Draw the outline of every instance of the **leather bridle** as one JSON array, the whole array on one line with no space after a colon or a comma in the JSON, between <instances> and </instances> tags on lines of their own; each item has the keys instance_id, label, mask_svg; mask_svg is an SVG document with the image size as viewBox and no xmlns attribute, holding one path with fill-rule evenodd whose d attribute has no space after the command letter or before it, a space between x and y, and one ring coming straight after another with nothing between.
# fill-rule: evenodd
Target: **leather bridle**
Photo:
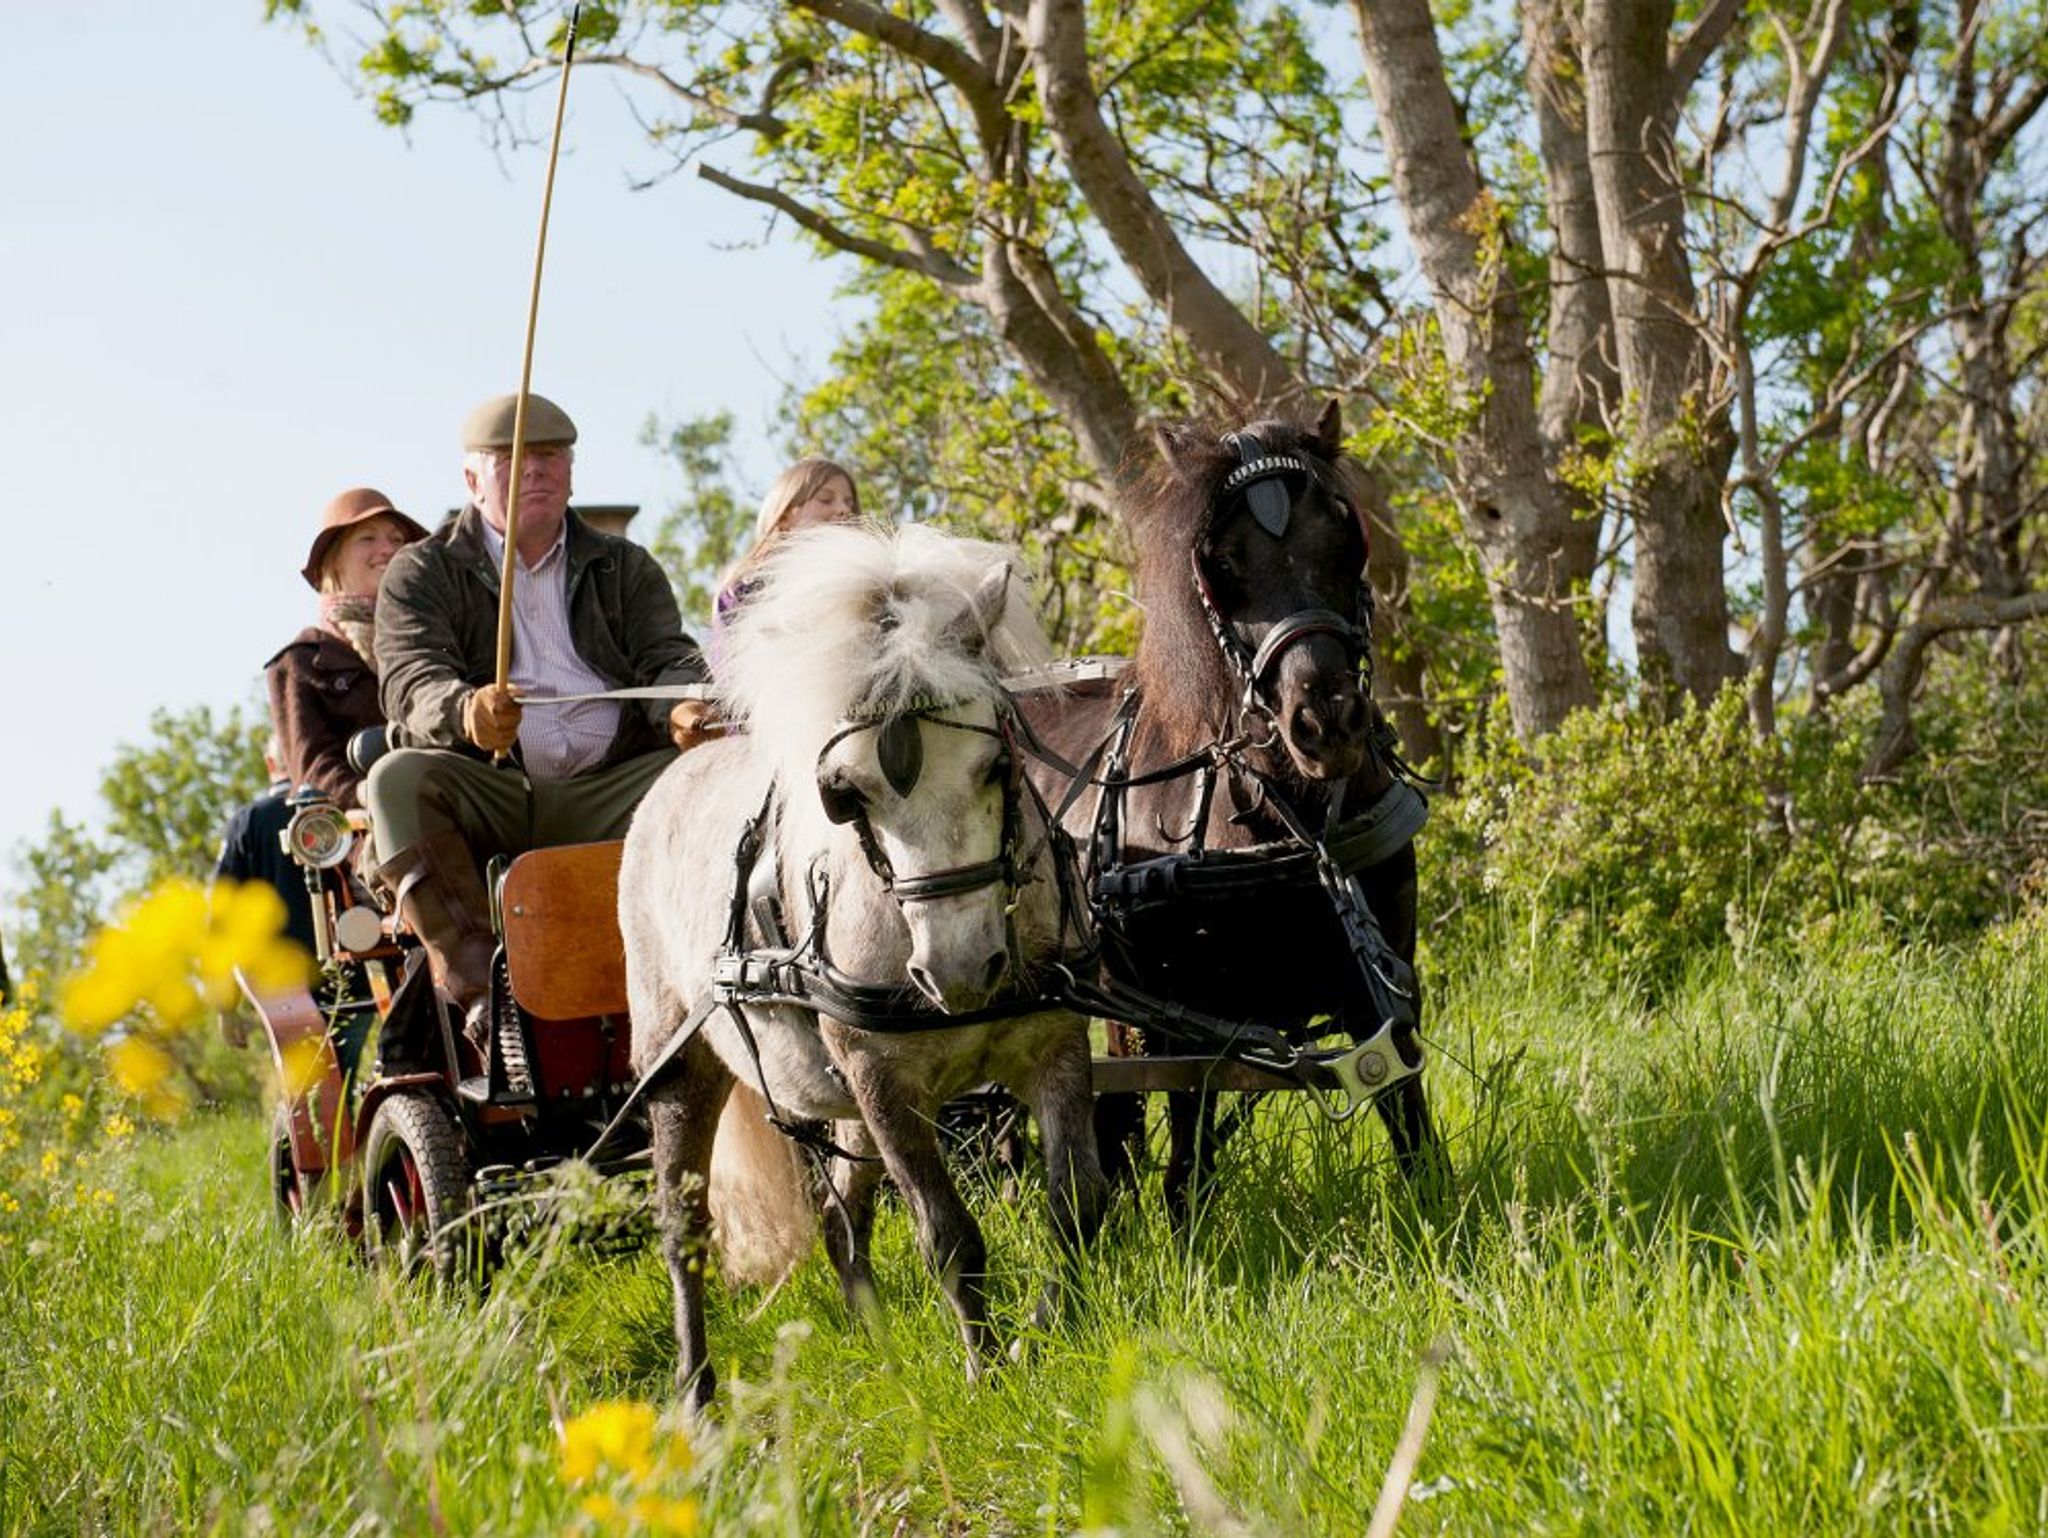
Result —
<instances>
[{"instance_id":1,"label":"leather bridle","mask_svg":"<svg viewBox=\"0 0 2048 1538\"><path fill-rule=\"evenodd\" d=\"M890 713L847 719L819 750L817 778L820 797L829 822L854 827L868 867L899 905L956 896L1001 883L1013 904L1020 877L1017 855L1022 833L1021 778L1002 711L997 726L988 726L950 718L940 713L964 702L917 703ZM899 794L908 796L921 774L921 747L914 747L919 721L997 739L1001 749L992 767L1001 774L1003 798L1002 836L998 852L990 859L917 875L898 875L874 833L863 797L829 780L825 763L837 745L862 732L877 731L884 775Z\"/></svg>"},{"instance_id":2,"label":"leather bridle","mask_svg":"<svg viewBox=\"0 0 2048 1538\"><path fill-rule=\"evenodd\" d=\"M1355 620L1327 607L1298 610L1273 623L1255 649L1217 603L1204 558L1217 524L1237 505L1276 541L1285 536L1293 499L1279 482L1293 476L1321 485L1349 512L1350 501L1325 483L1312 462L1299 453L1268 450L1258 435L1247 429L1224 436L1239 460L1212 498L1190 547L1191 580L1200 608L1239 687L1240 715L1259 713L1275 721L1279 714L1266 692L1266 680L1288 648L1312 635L1329 634L1343 642L1361 674L1370 668L1372 596L1361 573L1357 605L1361 618Z\"/></svg>"}]
</instances>

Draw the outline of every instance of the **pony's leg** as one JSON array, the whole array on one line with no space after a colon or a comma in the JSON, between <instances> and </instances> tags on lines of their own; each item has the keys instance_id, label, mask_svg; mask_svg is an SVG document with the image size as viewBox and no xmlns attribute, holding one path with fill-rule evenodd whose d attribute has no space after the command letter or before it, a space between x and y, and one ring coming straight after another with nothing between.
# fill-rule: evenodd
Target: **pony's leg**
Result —
<instances>
[{"instance_id":1,"label":"pony's leg","mask_svg":"<svg viewBox=\"0 0 2048 1538\"><path fill-rule=\"evenodd\" d=\"M857 1317L879 1304L871 1269L870 1248L877 1196L884 1168L874 1157L851 1161L828 1156L823 1172L822 1225L826 1247L848 1308ZM832 1140L850 1153L874 1156L876 1145L865 1123L857 1118L834 1122Z\"/></svg>"},{"instance_id":2,"label":"pony's leg","mask_svg":"<svg viewBox=\"0 0 2048 1538\"><path fill-rule=\"evenodd\" d=\"M1387 1129L1399 1169L1412 1188L1433 1199L1448 1192L1454 1175L1449 1154L1434 1126L1422 1076L1409 1078L1374 1103ZM1389 944L1412 968L1417 934L1417 884L1413 843L1364 874L1366 898ZM1413 1040L1395 1043L1404 1055L1421 1050ZM1422 1005L1418 981L1417 1014Z\"/></svg>"},{"instance_id":3,"label":"pony's leg","mask_svg":"<svg viewBox=\"0 0 2048 1538\"><path fill-rule=\"evenodd\" d=\"M1162 1182L1162 1196L1170 1222L1177 1230L1185 1227L1213 1172L1215 1152L1214 1125L1215 1098L1206 1090L1170 1091L1167 1096L1170 1137L1168 1161Z\"/></svg>"},{"instance_id":4,"label":"pony's leg","mask_svg":"<svg viewBox=\"0 0 2048 1538\"><path fill-rule=\"evenodd\" d=\"M986 1245L978 1224L961 1198L943 1158L936 1135L936 1103L910 1085L867 1062L843 1062L855 1097L888 1172L910 1209L925 1259L957 1313L967 1351L967 1376L977 1383L994 1355L994 1343L986 1312Z\"/></svg>"},{"instance_id":5,"label":"pony's leg","mask_svg":"<svg viewBox=\"0 0 2048 1538\"><path fill-rule=\"evenodd\" d=\"M1100 1165L1113 1186L1135 1182L1138 1156L1144 1141L1146 1096L1137 1092L1120 1092L1095 1098L1093 1115ZM1142 1048L1136 1032L1122 1022L1108 1022L1106 1029L1108 1049L1112 1056L1137 1056Z\"/></svg>"},{"instance_id":6,"label":"pony's leg","mask_svg":"<svg viewBox=\"0 0 2048 1538\"><path fill-rule=\"evenodd\" d=\"M658 1220L664 1257L671 1275L678 1356L676 1383L678 1396L696 1410L710 1405L717 1382L710 1358L704 1313L704 1272L711 1236L707 1177L720 1114L733 1080L704 1043L697 1041L683 1050L671 1085L649 1108Z\"/></svg>"},{"instance_id":7,"label":"pony's leg","mask_svg":"<svg viewBox=\"0 0 2048 1538\"><path fill-rule=\"evenodd\" d=\"M1048 1210L1058 1262L1034 1315L1034 1326L1047 1329L1057 1319L1066 1297L1078 1287L1079 1261L1099 1231L1108 1208L1109 1192L1097 1149L1092 1101L1092 1067L1085 1033L1078 1033L1042 1063L1034 1077L1014 1090L1026 1099L1039 1123L1045 1147Z\"/></svg>"}]
</instances>

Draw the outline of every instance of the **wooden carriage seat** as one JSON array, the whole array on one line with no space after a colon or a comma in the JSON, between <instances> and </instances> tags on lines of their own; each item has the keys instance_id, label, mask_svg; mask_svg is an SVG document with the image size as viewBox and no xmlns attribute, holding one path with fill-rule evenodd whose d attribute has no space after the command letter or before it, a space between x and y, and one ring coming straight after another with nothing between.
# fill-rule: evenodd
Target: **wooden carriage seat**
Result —
<instances>
[{"instance_id":1,"label":"wooden carriage seat","mask_svg":"<svg viewBox=\"0 0 2048 1538\"><path fill-rule=\"evenodd\" d=\"M627 1011L623 947L617 916L617 887L623 840L542 848L514 859L505 877L500 898L506 955L513 997L528 1013L542 1019L564 1021L605 1014L624 1016Z\"/></svg>"}]
</instances>

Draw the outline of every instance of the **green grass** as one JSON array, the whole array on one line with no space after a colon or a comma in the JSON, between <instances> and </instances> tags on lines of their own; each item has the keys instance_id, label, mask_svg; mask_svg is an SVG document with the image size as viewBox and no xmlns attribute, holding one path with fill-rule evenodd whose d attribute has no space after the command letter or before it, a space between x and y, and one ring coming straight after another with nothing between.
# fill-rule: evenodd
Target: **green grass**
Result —
<instances>
[{"instance_id":1,"label":"green grass","mask_svg":"<svg viewBox=\"0 0 2048 1538\"><path fill-rule=\"evenodd\" d=\"M952 1325L892 1204L877 1235L885 1333L846 1320L821 1257L770 1300L714 1290L713 1344L726 1385L691 1478L707 1532L1363 1532L1432 1341L1445 1343L1440 1390L1404 1533L2036 1533L2048 1530L2048 932L2036 926L1959 951L1884 953L1852 937L1792 960L1710 960L1654 1007L1534 947L1501 950L1435 982L1433 1093L1461 1166L1458 1202L1426 1211L1396 1179L1376 1122L1333 1128L1299 1100L1275 1098L1226 1154L1221 1183L1192 1236L1170 1233L1151 1201L1125 1205L1089 1269L1086 1305L985 1387L967 1387ZM0 1231L0 1532L541 1533L589 1526L561 1478L553 1420L610 1397L666 1401L673 1361L667 1280L653 1251L609 1262L563 1245L536 1250L481 1298L399 1286L364 1271L331 1233L279 1234L266 1209L254 1117L206 1120L101 1157L112 1207L30 1206ZM1033 1193L1015 1209L979 1192L1005 1318L1022 1319L1047 1260Z\"/></svg>"}]
</instances>

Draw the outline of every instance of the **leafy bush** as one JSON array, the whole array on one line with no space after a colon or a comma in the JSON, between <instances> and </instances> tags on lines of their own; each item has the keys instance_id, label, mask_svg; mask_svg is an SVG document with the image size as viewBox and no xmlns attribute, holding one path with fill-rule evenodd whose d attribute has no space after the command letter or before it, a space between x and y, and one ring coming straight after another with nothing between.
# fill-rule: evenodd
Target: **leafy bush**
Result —
<instances>
[{"instance_id":1,"label":"leafy bush","mask_svg":"<svg viewBox=\"0 0 2048 1538\"><path fill-rule=\"evenodd\" d=\"M1773 947L1806 943L1857 915L1891 938L1955 939L2048 898L2048 683L2006 684L1968 652L1937 658L1918 720L1923 751L1895 776L1870 783L1859 774L1877 702L1860 697L1836 711L1791 717L1772 743L1755 740L1736 689L1663 723L1623 707L1578 712L1530 756L1504 730L1492 735L1506 746L1479 759L1429 835L1430 907L1451 914L1451 944L1477 927L1521 937L1530 948L1555 947L1662 988L1704 950L1723 944Z\"/></svg>"}]
</instances>

